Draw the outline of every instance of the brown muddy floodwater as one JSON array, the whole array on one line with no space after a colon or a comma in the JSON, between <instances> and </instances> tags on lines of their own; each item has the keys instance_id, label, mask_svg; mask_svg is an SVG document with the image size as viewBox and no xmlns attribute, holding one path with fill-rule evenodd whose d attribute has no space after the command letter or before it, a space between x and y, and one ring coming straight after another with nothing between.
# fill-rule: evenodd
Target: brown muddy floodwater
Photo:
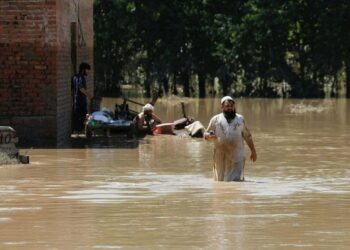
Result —
<instances>
[{"instance_id":1,"label":"brown muddy floodwater","mask_svg":"<svg viewBox=\"0 0 350 250\"><path fill-rule=\"evenodd\" d=\"M243 114L252 132L258 154L258 161L254 164L247 160L245 175L247 181L239 183L215 183L212 179L212 161L213 145L202 140L168 135L146 137L142 139L129 141L122 137L103 140L78 147L62 149L40 149L20 150L30 156L31 165L0 166L0 249L350 249L350 101L345 99L335 100L297 100L237 99L236 104L239 113ZM194 100L171 97L157 101L156 112L166 123L181 117L180 101L185 101L187 113L201 121L206 127L211 116L219 111L219 99ZM112 108L117 100L103 99L103 105Z\"/></svg>"}]
</instances>

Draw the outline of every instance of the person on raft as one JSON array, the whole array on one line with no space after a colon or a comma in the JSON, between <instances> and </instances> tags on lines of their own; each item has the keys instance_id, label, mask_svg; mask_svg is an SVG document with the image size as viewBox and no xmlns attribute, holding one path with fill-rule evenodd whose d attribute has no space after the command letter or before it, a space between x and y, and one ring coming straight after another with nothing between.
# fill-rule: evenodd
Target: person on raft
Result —
<instances>
[{"instance_id":1,"label":"person on raft","mask_svg":"<svg viewBox=\"0 0 350 250\"><path fill-rule=\"evenodd\" d=\"M156 125L161 124L161 120L160 119L154 112L154 108L151 104L147 104L142 108L142 112L137 115L134 119L134 123L136 130L138 134L152 134L153 136L153 132L156 127Z\"/></svg>"}]
</instances>

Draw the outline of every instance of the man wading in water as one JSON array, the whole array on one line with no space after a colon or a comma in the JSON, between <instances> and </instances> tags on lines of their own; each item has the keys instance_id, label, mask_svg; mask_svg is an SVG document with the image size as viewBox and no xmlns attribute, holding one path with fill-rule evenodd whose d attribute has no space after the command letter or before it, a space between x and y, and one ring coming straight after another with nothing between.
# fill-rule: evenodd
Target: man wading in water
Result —
<instances>
[{"instance_id":1,"label":"man wading in water","mask_svg":"<svg viewBox=\"0 0 350 250\"><path fill-rule=\"evenodd\" d=\"M236 113L234 100L229 96L225 96L221 100L222 113L214 116L210 121L207 129L204 135L205 140L214 141L215 145L214 154L214 161L213 172L215 181L244 181L244 169L245 161L244 144L243 140L245 140L251 151L250 159L255 163L257 156L251 133L245 125L244 117L241 115Z\"/></svg>"}]
</instances>

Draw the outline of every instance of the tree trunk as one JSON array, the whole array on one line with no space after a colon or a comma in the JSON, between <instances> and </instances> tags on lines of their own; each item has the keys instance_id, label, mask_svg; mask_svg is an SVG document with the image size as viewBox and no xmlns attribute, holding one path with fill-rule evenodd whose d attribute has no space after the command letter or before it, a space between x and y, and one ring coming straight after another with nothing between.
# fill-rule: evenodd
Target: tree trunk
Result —
<instances>
[{"instance_id":1,"label":"tree trunk","mask_svg":"<svg viewBox=\"0 0 350 250\"><path fill-rule=\"evenodd\" d=\"M183 72L181 73L181 77L183 84L183 88L185 98L186 97L190 97L190 87L189 76L188 72Z\"/></svg>"},{"instance_id":2,"label":"tree trunk","mask_svg":"<svg viewBox=\"0 0 350 250\"><path fill-rule=\"evenodd\" d=\"M350 98L350 59L346 60L345 64L346 74L346 97L349 98Z\"/></svg>"},{"instance_id":3,"label":"tree trunk","mask_svg":"<svg viewBox=\"0 0 350 250\"><path fill-rule=\"evenodd\" d=\"M333 77L333 80L331 86L331 90L330 97L334 98L338 98L339 89L339 85L337 75L336 73ZM324 83L323 84L324 86Z\"/></svg>"},{"instance_id":4,"label":"tree trunk","mask_svg":"<svg viewBox=\"0 0 350 250\"><path fill-rule=\"evenodd\" d=\"M171 88L173 96L174 95L178 95L177 84L177 77L175 72L173 75L173 79Z\"/></svg>"},{"instance_id":5,"label":"tree trunk","mask_svg":"<svg viewBox=\"0 0 350 250\"><path fill-rule=\"evenodd\" d=\"M159 84L158 93L159 98L160 97L164 96L162 95L168 96L169 92L169 81L167 76L165 76L158 79Z\"/></svg>"},{"instance_id":6,"label":"tree trunk","mask_svg":"<svg viewBox=\"0 0 350 250\"><path fill-rule=\"evenodd\" d=\"M150 75L147 71L146 73L146 79L144 80L145 96L148 98L152 97L151 96L151 82Z\"/></svg>"},{"instance_id":7,"label":"tree trunk","mask_svg":"<svg viewBox=\"0 0 350 250\"><path fill-rule=\"evenodd\" d=\"M225 96L229 94L230 81L231 80L229 76L228 78L227 74L226 76L221 79L220 79L222 86L222 91L223 96Z\"/></svg>"},{"instance_id":8,"label":"tree trunk","mask_svg":"<svg viewBox=\"0 0 350 250\"><path fill-rule=\"evenodd\" d=\"M152 97L151 96L151 86L149 78L148 80L147 78L144 82L145 92L145 96L148 98Z\"/></svg>"},{"instance_id":9,"label":"tree trunk","mask_svg":"<svg viewBox=\"0 0 350 250\"><path fill-rule=\"evenodd\" d=\"M215 85L215 76L214 78L211 74L209 77L209 88L210 86L209 94L211 97L215 97L216 96Z\"/></svg>"},{"instance_id":10,"label":"tree trunk","mask_svg":"<svg viewBox=\"0 0 350 250\"><path fill-rule=\"evenodd\" d=\"M163 80L164 93L167 97L169 94L169 79L166 75Z\"/></svg>"},{"instance_id":11,"label":"tree trunk","mask_svg":"<svg viewBox=\"0 0 350 250\"><path fill-rule=\"evenodd\" d=\"M206 89L205 82L206 78L204 74L203 73L199 73L198 75L198 79L199 93L199 98L205 98L206 96Z\"/></svg>"},{"instance_id":12,"label":"tree trunk","mask_svg":"<svg viewBox=\"0 0 350 250\"><path fill-rule=\"evenodd\" d=\"M112 70L111 83L111 89L110 93L114 96L118 96L117 97L121 96L122 93L120 79L120 72L114 69Z\"/></svg>"},{"instance_id":13,"label":"tree trunk","mask_svg":"<svg viewBox=\"0 0 350 250\"><path fill-rule=\"evenodd\" d=\"M266 97L270 97L270 92L267 87L267 79L265 77L264 75L261 79L261 83L260 90L261 88L261 93L258 94L260 95L266 98Z\"/></svg>"},{"instance_id":14,"label":"tree trunk","mask_svg":"<svg viewBox=\"0 0 350 250\"><path fill-rule=\"evenodd\" d=\"M109 67L106 71L105 86L105 91L108 93L110 90L110 79L111 79L110 75L110 71Z\"/></svg>"}]
</instances>

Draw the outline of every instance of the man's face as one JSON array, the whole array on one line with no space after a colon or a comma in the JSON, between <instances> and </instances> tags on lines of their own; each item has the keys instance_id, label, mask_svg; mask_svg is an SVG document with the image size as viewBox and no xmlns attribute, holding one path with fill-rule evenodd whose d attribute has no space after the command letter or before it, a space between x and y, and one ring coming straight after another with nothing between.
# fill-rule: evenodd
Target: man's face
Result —
<instances>
[{"instance_id":1,"label":"man's face","mask_svg":"<svg viewBox=\"0 0 350 250\"><path fill-rule=\"evenodd\" d=\"M230 112L235 111L235 103L231 101L225 101L222 105L222 111L225 112Z\"/></svg>"},{"instance_id":2,"label":"man's face","mask_svg":"<svg viewBox=\"0 0 350 250\"><path fill-rule=\"evenodd\" d=\"M84 70L84 75L87 76L89 72L89 70L87 69Z\"/></svg>"},{"instance_id":3,"label":"man's face","mask_svg":"<svg viewBox=\"0 0 350 250\"><path fill-rule=\"evenodd\" d=\"M144 111L145 116L146 115L148 115L152 116L153 111L151 110L148 110Z\"/></svg>"},{"instance_id":4,"label":"man's face","mask_svg":"<svg viewBox=\"0 0 350 250\"><path fill-rule=\"evenodd\" d=\"M152 111L150 110L148 110L144 112L144 118L146 121L150 121L152 118Z\"/></svg>"}]
</instances>

